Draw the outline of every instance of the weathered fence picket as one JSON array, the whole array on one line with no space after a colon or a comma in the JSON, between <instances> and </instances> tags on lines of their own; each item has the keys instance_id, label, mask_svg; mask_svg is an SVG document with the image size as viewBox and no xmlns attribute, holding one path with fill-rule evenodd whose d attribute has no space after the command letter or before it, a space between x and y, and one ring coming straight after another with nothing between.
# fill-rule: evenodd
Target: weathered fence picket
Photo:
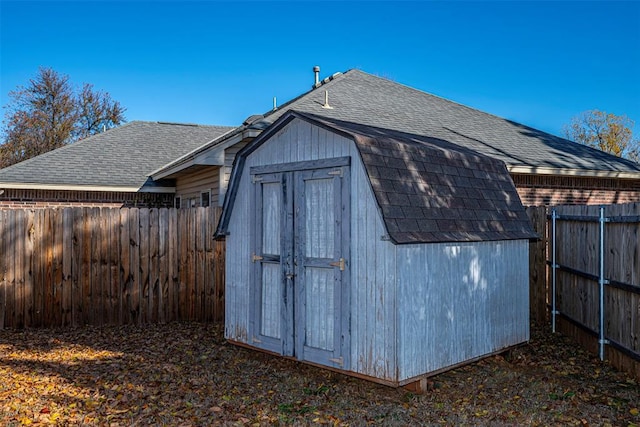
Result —
<instances>
[{"instance_id":1,"label":"weathered fence picket","mask_svg":"<svg viewBox=\"0 0 640 427\"><path fill-rule=\"evenodd\" d=\"M224 242L215 242L212 238L220 212L218 207L191 209L147 209L79 208L0 210L0 328L46 327L163 322L185 320L221 322L224 315Z\"/></svg>"},{"instance_id":2,"label":"weathered fence picket","mask_svg":"<svg viewBox=\"0 0 640 427\"><path fill-rule=\"evenodd\" d=\"M548 286L547 268L546 267L547 241L548 243L546 228L547 218L547 208L543 206L541 207L527 207L527 213L531 221L535 231L540 236L540 240L531 242L529 246L529 250L530 300L530 316L531 320L540 324L545 324L549 320L547 307L550 301L550 290Z\"/></svg>"}]
</instances>

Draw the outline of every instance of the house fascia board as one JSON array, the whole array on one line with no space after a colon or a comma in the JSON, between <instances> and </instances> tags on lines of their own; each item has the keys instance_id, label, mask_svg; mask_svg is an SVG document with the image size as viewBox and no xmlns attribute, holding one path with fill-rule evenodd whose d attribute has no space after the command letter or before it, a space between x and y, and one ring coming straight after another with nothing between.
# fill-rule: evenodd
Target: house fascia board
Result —
<instances>
[{"instance_id":1,"label":"house fascia board","mask_svg":"<svg viewBox=\"0 0 640 427\"><path fill-rule=\"evenodd\" d=\"M219 141L222 141L230 135L238 131L238 128L233 128L227 132L208 142L199 147L196 148L191 151L151 172L148 176L155 180L164 178L164 177L168 176L167 170L171 170L175 173L174 169L179 167L178 171L194 165L192 161L196 155L206 150L212 146L216 146ZM162 177L158 175L162 173Z\"/></svg>"},{"instance_id":2,"label":"house fascia board","mask_svg":"<svg viewBox=\"0 0 640 427\"><path fill-rule=\"evenodd\" d=\"M199 148L176 160L156 170L149 175L154 181L165 178L168 178L192 166L198 165L213 166L224 166L224 150L229 147L240 142L246 138L255 138L263 131L255 129L246 129L241 132L237 133L218 142L214 145L205 149Z\"/></svg>"},{"instance_id":3,"label":"house fascia board","mask_svg":"<svg viewBox=\"0 0 640 427\"><path fill-rule=\"evenodd\" d=\"M263 130L247 129L241 133L237 134L225 141L219 143L198 155L195 160L195 165L210 165L223 166L225 163L225 150L230 147L247 139L253 139L259 135Z\"/></svg>"},{"instance_id":4,"label":"house fascia board","mask_svg":"<svg viewBox=\"0 0 640 427\"><path fill-rule=\"evenodd\" d=\"M518 174L541 175L567 176L582 177L606 178L627 179L640 179L640 172L607 171L597 170L592 170L553 168L541 167L508 165L507 168L510 173Z\"/></svg>"},{"instance_id":5,"label":"house fascia board","mask_svg":"<svg viewBox=\"0 0 640 427\"><path fill-rule=\"evenodd\" d=\"M136 192L159 193L175 193L175 187L127 187L83 185L46 184L32 183L18 183L0 182L0 189L18 189L41 190L72 191L87 191L110 192Z\"/></svg>"},{"instance_id":6,"label":"house fascia board","mask_svg":"<svg viewBox=\"0 0 640 427\"><path fill-rule=\"evenodd\" d=\"M171 177L171 176L196 164L195 159L191 158L182 162L178 164L171 165L168 167L164 167L155 171L151 174L149 176L155 181L162 179Z\"/></svg>"}]
</instances>

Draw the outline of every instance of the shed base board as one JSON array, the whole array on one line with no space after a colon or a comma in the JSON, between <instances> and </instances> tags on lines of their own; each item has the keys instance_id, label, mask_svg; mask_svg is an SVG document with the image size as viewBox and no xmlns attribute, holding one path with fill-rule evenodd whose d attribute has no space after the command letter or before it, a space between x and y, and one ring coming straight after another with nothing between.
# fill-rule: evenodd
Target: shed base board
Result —
<instances>
[{"instance_id":1,"label":"shed base board","mask_svg":"<svg viewBox=\"0 0 640 427\"><path fill-rule=\"evenodd\" d=\"M308 361L301 360L290 356L284 356L274 352L256 347L246 343L227 339L230 344L271 355L281 358L297 362L316 367L349 376L361 379L396 388L400 386L399 383L391 380L387 380L366 375L351 371L344 370Z\"/></svg>"},{"instance_id":2,"label":"shed base board","mask_svg":"<svg viewBox=\"0 0 640 427\"><path fill-rule=\"evenodd\" d=\"M300 360L294 357L288 356L283 356L275 352L270 351L255 347L249 344L229 339L226 339L230 344L282 358L327 370L338 373L384 385L396 388L401 387L411 392L420 394L428 391L428 378L432 377L450 370L463 366L500 354L508 352L527 343L528 341L511 346L462 362L433 371L401 381L386 380L351 371L344 370L319 364L312 362Z\"/></svg>"},{"instance_id":3,"label":"shed base board","mask_svg":"<svg viewBox=\"0 0 640 427\"><path fill-rule=\"evenodd\" d=\"M428 379L439 374L467 365L501 354L509 352L529 342L525 342L506 347L496 351L452 365L414 377L401 381L400 381L398 385L411 392L421 394L430 391Z\"/></svg>"}]
</instances>

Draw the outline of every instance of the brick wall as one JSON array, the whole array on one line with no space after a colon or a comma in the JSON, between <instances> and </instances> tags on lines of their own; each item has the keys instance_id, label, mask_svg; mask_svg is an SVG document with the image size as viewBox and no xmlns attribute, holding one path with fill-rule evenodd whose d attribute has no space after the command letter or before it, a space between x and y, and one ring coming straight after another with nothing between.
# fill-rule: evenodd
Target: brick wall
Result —
<instances>
[{"instance_id":1,"label":"brick wall","mask_svg":"<svg viewBox=\"0 0 640 427\"><path fill-rule=\"evenodd\" d=\"M604 178L549 176L511 174L523 204L529 206L572 204L590 205L605 204L620 204L640 201L640 180Z\"/></svg>"},{"instance_id":2,"label":"brick wall","mask_svg":"<svg viewBox=\"0 0 640 427\"><path fill-rule=\"evenodd\" d=\"M138 193L116 192L78 191L48 190L20 189L5 189L0 196L0 208L57 207L172 207L174 195L162 193Z\"/></svg>"},{"instance_id":3,"label":"brick wall","mask_svg":"<svg viewBox=\"0 0 640 427\"><path fill-rule=\"evenodd\" d=\"M614 204L640 202L640 180L601 178L552 176L511 174L523 204L527 206L557 205L564 204ZM86 207L174 207L174 194L158 193L136 193L81 191L4 189L4 193L0 195L0 208L10 208L71 206Z\"/></svg>"}]
</instances>

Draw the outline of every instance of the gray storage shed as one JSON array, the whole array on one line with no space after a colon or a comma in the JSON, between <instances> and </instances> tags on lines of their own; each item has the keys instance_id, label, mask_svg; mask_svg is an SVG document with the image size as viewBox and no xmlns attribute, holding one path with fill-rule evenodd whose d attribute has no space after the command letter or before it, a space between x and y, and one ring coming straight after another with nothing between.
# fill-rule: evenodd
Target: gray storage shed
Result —
<instances>
[{"instance_id":1,"label":"gray storage shed","mask_svg":"<svg viewBox=\"0 0 640 427\"><path fill-rule=\"evenodd\" d=\"M397 387L415 382L431 374L505 349L529 340L528 243L535 236L504 163L446 141L291 111L285 114L237 155L217 235L226 235L226 307L225 336L230 341Z\"/></svg>"}]
</instances>

